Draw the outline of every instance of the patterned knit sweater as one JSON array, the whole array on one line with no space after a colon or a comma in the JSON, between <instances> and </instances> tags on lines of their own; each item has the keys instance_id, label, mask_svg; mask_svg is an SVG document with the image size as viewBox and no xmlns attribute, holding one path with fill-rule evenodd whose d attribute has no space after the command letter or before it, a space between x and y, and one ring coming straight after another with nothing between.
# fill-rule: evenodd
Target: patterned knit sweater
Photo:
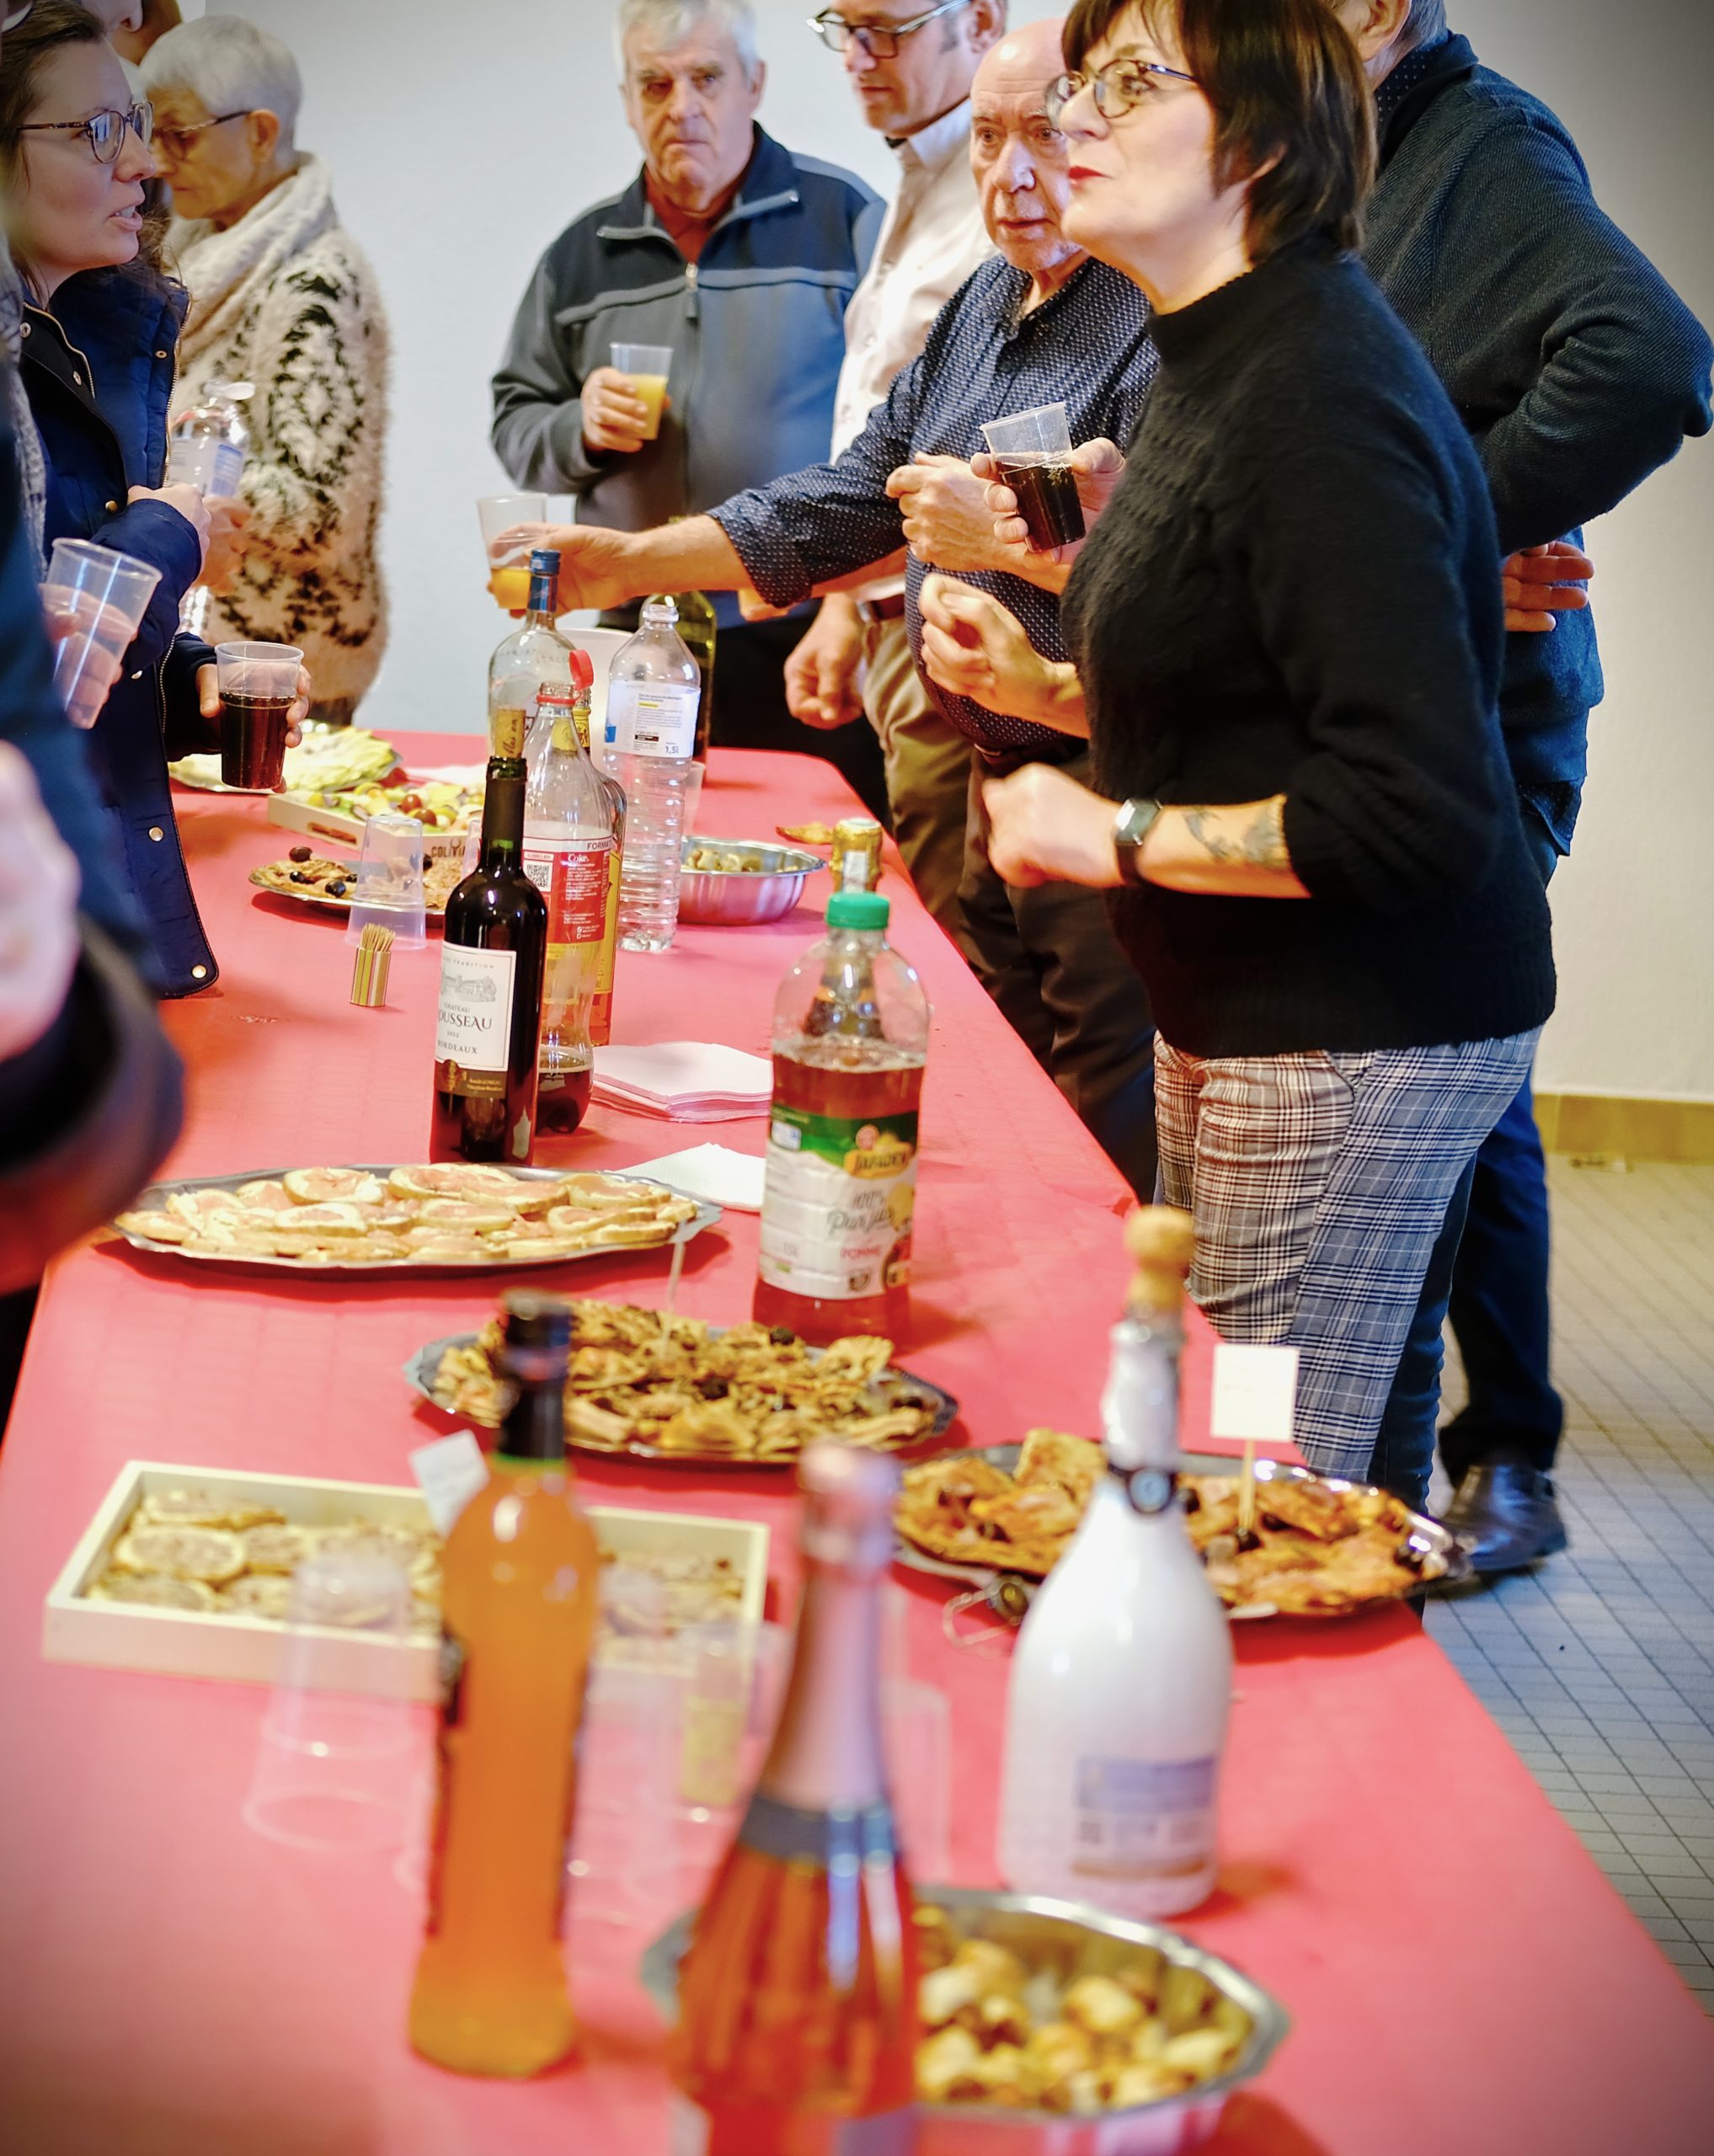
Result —
<instances>
[{"instance_id":1,"label":"patterned knit sweater","mask_svg":"<svg viewBox=\"0 0 1714 2156\"><path fill-rule=\"evenodd\" d=\"M377 554L389 351L388 333L372 270L339 225L326 167L306 155L295 173L225 232L202 222L177 222L168 242L190 296L172 411L174 422L213 379L253 382L256 395L246 409L253 440L240 493L253 513L235 576L211 607L206 632L211 642L231 638L286 642L303 648L319 704L358 699L372 682L385 648L387 609Z\"/></svg>"}]
</instances>

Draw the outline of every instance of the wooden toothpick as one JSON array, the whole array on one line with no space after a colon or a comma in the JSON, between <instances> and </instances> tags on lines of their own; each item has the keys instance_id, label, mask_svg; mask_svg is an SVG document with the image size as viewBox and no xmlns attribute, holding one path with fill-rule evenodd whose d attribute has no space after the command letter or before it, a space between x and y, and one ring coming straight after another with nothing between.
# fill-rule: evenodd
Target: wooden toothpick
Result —
<instances>
[{"instance_id":1,"label":"wooden toothpick","mask_svg":"<svg viewBox=\"0 0 1714 2156\"><path fill-rule=\"evenodd\" d=\"M673 1247L671 1262L664 1307L665 1315L670 1316L675 1314L677 1293L684 1264L686 1245L682 1240L675 1240Z\"/></svg>"}]
</instances>

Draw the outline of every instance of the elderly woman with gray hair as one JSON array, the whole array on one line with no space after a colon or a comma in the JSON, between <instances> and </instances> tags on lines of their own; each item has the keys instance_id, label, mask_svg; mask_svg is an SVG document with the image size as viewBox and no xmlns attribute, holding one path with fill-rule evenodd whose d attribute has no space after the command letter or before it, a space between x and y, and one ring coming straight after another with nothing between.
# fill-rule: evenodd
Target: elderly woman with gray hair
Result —
<instances>
[{"instance_id":1,"label":"elderly woman with gray hair","mask_svg":"<svg viewBox=\"0 0 1714 2156\"><path fill-rule=\"evenodd\" d=\"M240 18L214 15L175 28L150 48L141 72L155 114L154 147L172 191L175 216L168 245L190 296L172 411L175 423L214 381L254 384L247 414L253 440L239 492L249 519L237 561L214 584L206 634L298 644L316 680L312 720L345 725L378 670L386 641L386 603L376 548L382 494L389 335L371 269L339 224L327 168L295 146L302 85L295 61L283 43Z\"/></svg>"}]
</instances>

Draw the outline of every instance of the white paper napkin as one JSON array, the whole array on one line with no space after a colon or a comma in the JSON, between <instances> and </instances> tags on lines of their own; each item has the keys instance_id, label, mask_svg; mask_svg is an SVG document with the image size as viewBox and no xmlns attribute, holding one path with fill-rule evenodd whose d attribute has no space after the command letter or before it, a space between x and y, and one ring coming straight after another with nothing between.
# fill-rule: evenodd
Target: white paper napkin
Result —
<instances>
[{"instance_id":1,"label":"white paper napkin","mask_svg":"<svg viewBox=\"0 0 1714 2156\"><path fill-rule=\"evenodd\" d=\"M670 1112L675 1103L766 1105L772 1097L772 1072L769 1060L723 1044L671 1041L647 1046L603 1046L595 1049L594 1089L611 1097L628 1096Z\"/></svg>"},{"instance_id":2,"label":"white paper napkin","mask_svg":"<svg viewBox=\"0 0 1714 2156\"><path fill-rule=\"evenodd\" d=\"M765 1161L712 1142L676 1151L625 1170L626 1174L652 1176L682 1193L737 1211L760 1212L762 1202Z\"/></svg>"}]
</instances>

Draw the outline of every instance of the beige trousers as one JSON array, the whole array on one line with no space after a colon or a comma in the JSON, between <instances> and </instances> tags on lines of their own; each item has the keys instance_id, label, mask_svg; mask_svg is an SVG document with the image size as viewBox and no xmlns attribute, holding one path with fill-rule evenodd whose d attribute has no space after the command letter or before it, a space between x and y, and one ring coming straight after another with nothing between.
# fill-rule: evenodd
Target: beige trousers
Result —
<instances>
[{"instance_id":1,"label":"beige trousers","mask_svg":"<svg viewBox=\"0 0 1714 2156\"><path fill-rule=\"evenodd\" d=\"M866 626L864 708L881 744L895 840L921 902L949 936L958 938L963 923L958 894L964 868L971 748L968 739L938 715L916 671L903 617Z\"/></svg>"}]
</instances>

